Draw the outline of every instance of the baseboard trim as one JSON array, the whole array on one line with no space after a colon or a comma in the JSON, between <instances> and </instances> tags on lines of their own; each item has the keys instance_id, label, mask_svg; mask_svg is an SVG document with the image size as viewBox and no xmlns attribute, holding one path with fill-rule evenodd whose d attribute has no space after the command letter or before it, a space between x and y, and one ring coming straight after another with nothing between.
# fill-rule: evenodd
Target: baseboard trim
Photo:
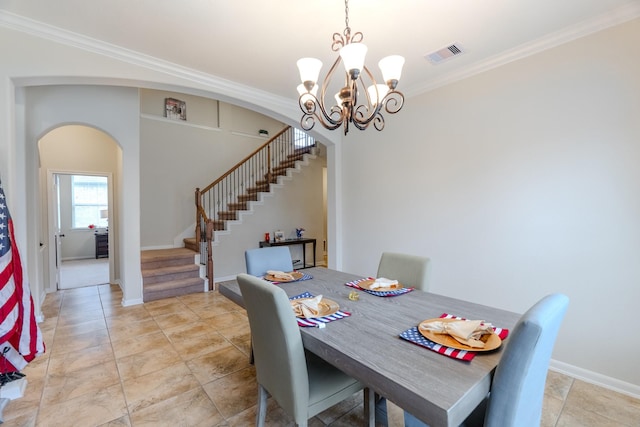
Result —
<instances>
[{"instance_id":1,"label":"baseboard trim","mask_svg":"<svg viewBox=\"0 0 640 427\"><path fill-rule=\"evenodd\" d=\"M125 307L137 305L142 304L144 302L142 298L129 299L129 300L123 298L122 301L122 306Z\"/></svg>"},{"instance_id":2,"label":"baseboard trim","mask_svg":"<svg viewBox=\"0 0 640 427\"><path fill-rule=\"evenodd\" d=\"M237 276L238 275L229 275L231 276L218 277L214 277L214 282L216 283L226 281L235 280Z\"/></svg>"},{"instance_id":3,"label":"baseboard trim","mask_svg":"<svg viewBox=\"0 0 640 427\"><path fill-rule=\"evenodd\" d=\"M636 399L640 399L640 386L626 382L610 377L591 371L561 362L555 360L551 360L550 365L550 370L567 375L571 377L614 391L627 395Z\"/></svg>"}]
</instances>

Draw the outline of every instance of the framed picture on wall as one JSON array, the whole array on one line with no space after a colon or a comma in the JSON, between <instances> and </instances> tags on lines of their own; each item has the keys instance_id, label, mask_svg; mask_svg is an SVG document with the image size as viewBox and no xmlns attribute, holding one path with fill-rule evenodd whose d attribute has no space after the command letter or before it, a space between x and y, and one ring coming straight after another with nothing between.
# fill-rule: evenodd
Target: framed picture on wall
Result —
<instances>
[{"instance_id":1,"label":"framed picture on wall","mask_svg":"<svg viewBox=\"0 0 640 427\"><path fill-rule=\"evenodd\" d=\"M171 98L165 98L165 117L176 120L186 120L186 103L177 99Z\"/></svg>"}]
</instances>

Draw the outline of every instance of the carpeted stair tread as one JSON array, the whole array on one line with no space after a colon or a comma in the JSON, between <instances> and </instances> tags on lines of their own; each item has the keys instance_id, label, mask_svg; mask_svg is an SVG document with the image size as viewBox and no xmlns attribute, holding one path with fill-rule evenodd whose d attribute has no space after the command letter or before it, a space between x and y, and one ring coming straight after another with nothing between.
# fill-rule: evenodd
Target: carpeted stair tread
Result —
<instances>
[{"instance_id":1,"label":"carpeted stair tread","mask_svg":"<svg viewBox=\"0 0 640 427\"><path fill-rule=\"evenodd\" d=\"M193 251L197 253L199 253L199 249L195 237L191 237L193 238L184 238L183 241L185 248Z\"/></svg>"},{"instance_id":2,"label":"carpeted stair tread","mask_svg":"<svg viewBox=\"0 0 640 427\"><path fill-rule=\"evenodd\" d=\"M147 250L141 251L141 262L154 261L158 259L168 258L185 257L191 257L192 260L195 254L194 251L186 248L172 248L168 249Z\"/></svg>"},{"instance_id":3,"label":"carpeted stair tread","mask_svg":"<svg viewBox=\"0 0 640 427\"><path fill-rule=\"evenodd\" d=\"M193 263L191 264L187 264L156 268L148 269L142 269L142 273L143 279L159 276L179 275L194 274L198 278L200 267Z\"/></svg>"},{"instance_id":4,"label":"carpeted stair tread","mask_svg":"<svg viewBox=\"0 0 640 427\"><path fill-rule=\"evenodd\" d=\"M143 300L146 302L172 297L195 293L204 292L204 280L201 278L194 278L192 279L187 279L144 285L143 292Z\"/></svg>"},{"instance_id":5,"label":"carpeted stair tread","mask_svg":"<svg viewBox=\"0 0 640 427\"><path fill-rule=\"evenodd\" d=\"M163 282L153 283L144 285L144 293L169 289L178 288L185 288L197 285L199 287L199 291L203 291L204 279L197 277L195 278L181 279Z\"/></svg>"},{"instance_id":6,"label":"carpeted stair tread","mask_svg":"<svg viewBox=\"0 0 640 427\"><path fill-rule=\"evenodd\" d=\"M180 265L194 264L195 251L185 248L170 248L172 249L150 250L141 251L141 267L143 270Z\"/></svg>"},{"instance_id":7,"label":"carpeted stair tread","mask_svg":"<svg viewBox=\"0 0 640 427\"><path fill-rule=\"evenodd\" d=\"M141 252L141 266L143 281L143 300L146 302L154 300L200 292L204 292L204 286L205 280L199 276L200 272L200 267L195 261L196 252L187 248L169 248L171 249L147 250Z\"/></svg>"},{"instance_id":8,"label":"carpeted stair tread","mask_svg":"<svg viewBox=\"0 0 640 427\"><path fill-rule=\"evenodd\" d=\"M164 274L177 272L182 271L198 270L199 266L194 263L193 257L190 264L186 264L172 265L163 267L148 269L142 268L143 276L146 274L155 274L155 272L160 272L157 274Z\"/></svg>"}]
</instances>

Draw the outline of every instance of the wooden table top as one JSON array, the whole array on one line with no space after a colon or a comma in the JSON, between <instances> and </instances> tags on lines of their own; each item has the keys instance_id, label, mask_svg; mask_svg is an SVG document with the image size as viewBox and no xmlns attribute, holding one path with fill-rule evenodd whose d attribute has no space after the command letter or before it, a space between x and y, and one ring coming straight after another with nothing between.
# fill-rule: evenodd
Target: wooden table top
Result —
<instances>
[{"instance_id":1,"label":"wooden table top","mask_svg":"<svg viewBox=\"0 0 640 427\"><path fill-rule=\"evenodd\" d=\"M354 289L343 284L363 277L319 267L305 270L314 279L278 285L290 296L308 291L314 295L320 294L339 303L341 310L350 312L352 316L328 323L324 329L309 327L300 328L305 347L367 385L402 408L434 427L443 426L458 426L484 398L489 391L492 373L500 359L504 345L495 351L480 353L470 362L453 359L399 338L399 334L426 319L440 317L444 312L470 319L481 319L503 328L512 329L521 315L514 313L470 302L416 290L396 297L379 297L359 291L359 301L350 301L347 296ZM243 303L239 287L235 281L220 282L220 293L242 307Z\"/></svg>"}]
</instances>

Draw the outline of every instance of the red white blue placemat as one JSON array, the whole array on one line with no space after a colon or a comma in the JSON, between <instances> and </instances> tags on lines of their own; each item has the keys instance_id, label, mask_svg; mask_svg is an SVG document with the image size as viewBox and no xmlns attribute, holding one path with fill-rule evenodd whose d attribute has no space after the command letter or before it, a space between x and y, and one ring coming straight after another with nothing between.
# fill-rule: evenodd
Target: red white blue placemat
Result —
<instances>
[{"instance_id":1,"label":"red white blue placemat","mask_svg":"<svg viewBox=\"0 0 640 427\"><path fill-rule=\"evenodd\" d=\"M436 352L460 360L471 361L476 356L477 352L456 349L436 343L424 337L419 331L417 325L399 334L400 337L408 341ZM509 332L508 329L494 327L494 332L503 340L507 337ZM459 317L445 313L440 316L440 318L448 318L466 320L465 318Z\"/></svg>"},{"instance_id":2,"label":"red white blue placemat","mask_svg":"<svg viewBox=\"0 0 640 427\"><path fill-rule=\"evenodd\" d=\"M315 318L296 318L299 326L304 327L314 327L347 317L351 316L351 313L339 310L331 315ZM288 299L293 300L301 298L312 298L315 296L308 292L303 293L295 296L293 296Z\"/></svg>"},{"instance_id":3,"label":"red white blue placemat","mask_svg":"<svg viewBox=\"0 0 640 427\"><path fill-rule=\"evenodd\" d=\"M375 280L375 278L368 277L345 283L345 285L368 293L376 296L385 297L391 297L405 294L414 290L414 288L410 287L404 287L400 289L387 291L378 291L366 289L359 286L359 283L364 281L371 280Z\"/></svg>"}]
</instances>

